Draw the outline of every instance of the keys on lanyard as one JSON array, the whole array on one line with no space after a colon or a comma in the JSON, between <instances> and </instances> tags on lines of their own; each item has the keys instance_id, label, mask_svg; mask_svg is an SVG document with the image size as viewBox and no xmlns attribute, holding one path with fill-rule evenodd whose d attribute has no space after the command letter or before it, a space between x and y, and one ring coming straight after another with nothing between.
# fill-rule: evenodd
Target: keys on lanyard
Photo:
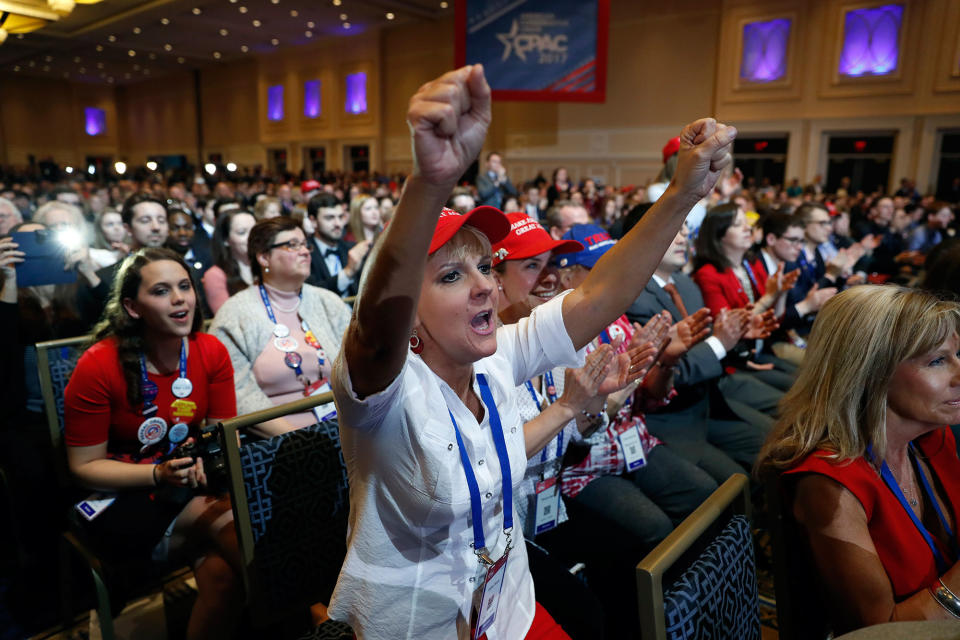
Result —
<instances>
[{"instance_id":1,"label":"keys on lanyard","mask_svg":"<svg viewBox=\"0 0 960 640\"><path fill-rule=\"evenodd\" d=\"M506 537L506 545L503 556L497 561L491 560L484 536L481 498L478 484L458 426L452 412L448 409L455 433L456 440L470 495L472 521L474 540L473 549L479 561L486 569L482 597L479 610L476 617L477 623L472 636L475 640L484 634L490 627L495 619L507 561L512 546L511 539L513 524L513 515L512 476L510 462L499 414L484 374L478 373L476 375L482 401L487 409L492 434L501 469L503 498L503 531Z\"/></svg>"}]
</instances>

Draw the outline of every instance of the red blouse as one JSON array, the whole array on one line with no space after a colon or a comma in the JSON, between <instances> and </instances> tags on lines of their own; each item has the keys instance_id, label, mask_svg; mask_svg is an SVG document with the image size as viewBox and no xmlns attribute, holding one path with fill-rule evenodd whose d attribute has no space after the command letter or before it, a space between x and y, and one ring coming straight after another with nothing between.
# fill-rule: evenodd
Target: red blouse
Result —
<instances>
[{"instance_id":1,"label":"red blouse","mask_svg":"<svg viewBox=\"0 0 960 640\"><path fill-rule=\"evenodd\" d=\"M127 385L119 362L116 339L108 338L93 345L81 356L65 390L65 441L68 446L93 446L107 441L109 457L132 461L139 454L142 445L138 439L138 431L145 418L141 415L142 406L131 407L127 398ZM180 421L191 426L190 435L196 436L197 430L209 418L229 418L237 415L232 363L226 349L220 341L212 335L197 332L188 338L187 376L194 386L189 396L179 401L173 394L171 386L180 373L175 371L168 375L148 373L148 378L158 385L157 415L165 420L168 426ZM151 462L156 456L166 452L168 442L165 437L161 445L153 448L142 462Z\"/></svg>"},{"instance_id":2,"label":"red blouse","mask_svg":"<svg viewBox=\"0 0 960 640\"><path fill-rule=\"evenodd\" d=\"M825 458L826 452L818 451L805 458L800 464L786 473L819 473L837 481L854 494L863 506L868 522L868 528L879 557L889 578L897 601L901 601L936 582L939 574L934 555L904 508L885 483L876 469L862 457L845 464L835 463ZM946 493L947 508L952 512L956 536L956 516L960 502L960 468L954 436L949 428L943 427L914 440L915 444L926 456L933 474L938 478ZM952 564L951 555L941 548L940 553Z\"/></svg>"},{"instance_id":3,"label":"red blouse","mask_svg":"<svg viewBox=\"0 0 960 640\"><path fill-rule=\"evenodd\" d=\"M750 301L734 271L728 268L720 272L712 264L705 264L692 274L692 278L701 290L705 304L715 317L722 308L735 309L746 307ZM762 260L756 260L750 264L753 277L752 281L755 301L765 294L766 273Z\"/></svg>"}]
</instances>

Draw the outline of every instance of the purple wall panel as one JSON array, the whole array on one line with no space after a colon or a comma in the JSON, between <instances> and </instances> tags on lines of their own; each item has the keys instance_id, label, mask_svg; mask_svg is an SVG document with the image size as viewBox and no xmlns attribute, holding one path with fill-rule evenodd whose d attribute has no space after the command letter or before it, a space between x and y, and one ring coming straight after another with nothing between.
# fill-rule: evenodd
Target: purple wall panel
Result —
<instances>
[{"instance_id":1,"label":"purple wall panel","mask_svg":"<svg viewBox=\"0 0 960 640\"><path fill-rule=\"evenodd\" d=\"M305 82L304 89L304 115L309 118L318 118L321 114L321 80L313 80Z\"/></svg>"},{"instance_id":2,"label":"purple wall panel","mask_svg":"<svg viewBox=\"0 0 960 640\"><path fill-rule=\"evenodd\" d=\"M846 12L843 46L839 66L839 73L849 76L876 75L885 75L893 72L898 68L899 36L904 10L902 5L893 4L871 8L853 10Z\"/></svg>"},{"instance_id":3,"label":"purple wall panel","mask_svg":"<svg viewBox=\"0 0 960 640\"><path fill-rule=\"evenodd\" d=\"M740 78L749 82L765 83L783 78L786 74L789 37L792 20L785 18L744 24L743 35L743 52L740 70Z\"/></svg>"},{"instance_id":4,"label":"purple wall panel","mask_svg":"<svg viewBox=\"0 0 960 640\"><path fill-rule=\"evenodd\" d=\"M284 89L282 85L276 85L268 87L268 96L267 116L269 121L281 121L284 117Z\"/></svg>"},{"instance_id":5,"label":"purple wall panel","mask_svg":"<svg viewBox=\"0 0 960 640\"><path fill-rule=\"evenodd\" d=\"M365 71L346 75L346 88L345 111L352 114L359 114L367 112L367 76Z\"/></svg>"},{"instance_id":6,"label":"purple wall panel","mask_svg":"<svg viewBox=\"0 0 960 640\"><path fill-rule=\"evenodd\" d=\"M84 109L85 115L85 132L90 136L102 135L106 133L106 125L105 110L93 107L87 107Z\"/></svg>"}]
</instances>

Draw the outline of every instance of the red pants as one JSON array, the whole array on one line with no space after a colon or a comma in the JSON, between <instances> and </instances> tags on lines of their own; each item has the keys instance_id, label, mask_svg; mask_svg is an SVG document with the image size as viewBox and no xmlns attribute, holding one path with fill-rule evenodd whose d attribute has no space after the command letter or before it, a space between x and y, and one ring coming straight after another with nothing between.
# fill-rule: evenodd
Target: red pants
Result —
<instances>
[{"instance_id":1,"label":"red pants","mask_svg":"<svg viewBox=\"0 0 960 640\"><path fill-rule=\"evenodd\" d=\"M527 634L524 640L571 640L568 634L556 623L548 612L538 603L536 602L535 617ZM487 640L486 633L478 640Z\"/></svg>"}]
</instances>

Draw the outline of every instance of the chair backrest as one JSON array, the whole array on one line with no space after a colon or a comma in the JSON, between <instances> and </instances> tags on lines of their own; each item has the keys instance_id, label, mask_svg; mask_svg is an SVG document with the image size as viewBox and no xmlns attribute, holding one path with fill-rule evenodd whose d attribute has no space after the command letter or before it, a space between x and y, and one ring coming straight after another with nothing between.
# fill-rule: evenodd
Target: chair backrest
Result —
<instances>
[{"instance_id":1,"label":"chair backrest","mask_svg":"<svg viewBox=\"0 0 960 640\"><path fill-rule=\"evenodd\" d=\"M66 475L65 452L63 445L64 417L64 390L90 337L85 336L36 343L38 372L51 443L55 455L63 458L64 464L56 464L59 479L64 484L67 480Z\"/></svg>"},{"instance_id":2,"label":"chair backrest","mask_svg":"<svg viewBox=\"0 0 960 640\"><path fill-rule=\"evenodd\" d=\"M639 563L637 570L637 578L641 631L642 637L653 640L706 638L747 640L760 638L758 598L754 553L749 514L748 480L745 475L738 474L731 477Z\"/></svg>"},{"instance_id":3,"label":"chair backrest","mask_svg":"<svg viewBox=\"0 0 960 640\"><path fill-rule=\"evenodd\" d=\"M772 473L765 481L766 501L769 515L774 567L774 580L778 633L780 640L824 640L831 635L831 624L827 613L830 609L823 596L824 592L808 544L801 528L792 516L791 503L781 476Z\"/></svg>"},{"instance_id":4,"label":"chair backrest","mask_svg":"<svg viewBox=\"0 0 960 640\"><path fill-rule=\"evenodd\" d=\"M294 613L300 613L313 603L329 601L346 552L346 535L349 504L346 470L340 446L338 424L334 421L327 421L238 448L230 429L223 429L234 512L251 614L257 626L263 626Z\"/></svg>"}]
</instances>

